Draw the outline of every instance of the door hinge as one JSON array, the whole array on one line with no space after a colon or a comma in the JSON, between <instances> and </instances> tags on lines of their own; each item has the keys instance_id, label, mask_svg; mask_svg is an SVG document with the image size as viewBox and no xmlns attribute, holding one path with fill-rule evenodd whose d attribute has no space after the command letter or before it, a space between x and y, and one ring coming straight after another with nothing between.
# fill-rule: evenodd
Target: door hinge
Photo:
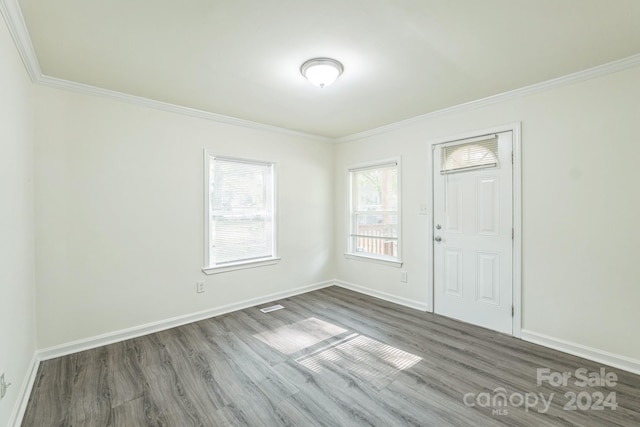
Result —
<instances>
[{"instance_id":1,"label":"door hinge","mask_svg":"<svg viewBox=\"0 0 640 427\"><path fill-rule=\"evenodd\" d=\"M514 163L514 154L512 151L511 156L511 161L513 165Z\"/></svg>"},{"instance_id":2,"label":"door hinge","mask_svg":"<svg viewBox=\"0 0 640 427\"><path fill-rule=\"evenodd\" d=\"M512 306L512 314L511 312L512 316L513 318L514 316L515 309L513 305Z\"/></svg>"},{"instance_id":3,"label":"door hinge","mask_svg":"<svg viewBox=\"0 0 640 427\"><path fill-rule=\"evenodd\" d=\"M515 231L513 227L512 230L512 241L515 237Z\"/></svg>"}]
</instances>

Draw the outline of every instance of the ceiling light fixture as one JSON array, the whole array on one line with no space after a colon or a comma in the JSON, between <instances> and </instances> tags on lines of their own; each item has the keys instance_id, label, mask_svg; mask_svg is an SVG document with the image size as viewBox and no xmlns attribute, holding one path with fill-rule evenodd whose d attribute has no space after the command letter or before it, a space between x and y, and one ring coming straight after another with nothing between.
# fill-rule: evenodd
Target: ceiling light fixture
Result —
<instances>
[{"instance_id":1,"label":"ceiling light fixture","mask_svg":"<svg viewBox=\"0 0 640 427\"><path fill-rule=\"evenodd\" d=\"M342 64L338 61L330 58L314 58L303 63L300 69L301 74L314 85L321 88L328 86L335 82L337 78L341 75L344 69Z\"/></svg>"}]
</instances>

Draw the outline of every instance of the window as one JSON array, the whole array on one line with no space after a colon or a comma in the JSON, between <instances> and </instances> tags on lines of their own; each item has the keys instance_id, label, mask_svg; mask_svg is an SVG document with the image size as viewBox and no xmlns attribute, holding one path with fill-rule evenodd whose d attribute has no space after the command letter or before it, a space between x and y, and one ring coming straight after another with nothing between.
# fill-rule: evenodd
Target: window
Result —
<instances>
[{"instance_id":1,"label":"window","mask_svg":"<svg viewBox=\"0 0 640 427\"><path fill-rule=\"evenodd\" d=\"M275 229L275 188L274 163L218 157L206 153L207 188L207 216L206 220L208 231L205 272L213 273L245 267L249 264L263 263L276 260Z\"/></svg>"},{"instance_id":2,"label":"window","mask_svg":"<svg viewBox=\"0 0 640 427\"><path fill-rule=\"evenodd\" d=\"M357 256L396 263L400 263L400 194L399 161L392 161L383 163L349 169L350 195L350 209L348 247L347 255Z\"/></svg>"}]
</instances>

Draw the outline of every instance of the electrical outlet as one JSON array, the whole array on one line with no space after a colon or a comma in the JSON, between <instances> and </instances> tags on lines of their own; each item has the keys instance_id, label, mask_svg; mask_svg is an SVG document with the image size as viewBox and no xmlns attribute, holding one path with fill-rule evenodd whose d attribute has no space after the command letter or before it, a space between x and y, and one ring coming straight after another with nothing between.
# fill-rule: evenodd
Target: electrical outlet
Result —
<instances>
[{"instance_id":1,"label":"electrical outlet","mask_svg":"<svg viewBox=\"0 0 640 427\"><path fill-rule=\"evenodd\" d=\"M205 291L205 282L203 281L199 281L198 283L197 281L196 292L199 293L204 293Z\"/></svg>"},{"instance_id":2,"label":"electrical outlet","mask_svg":"<svg viewBox=\"0 0 640 427\"><path fill-rule=\"evenodd\" d=\"M405 282L406 284L407 280L407 272L405 271L401 271L401 282Z\"/></svg>"},{"instance_id":3,"label":"electrical outlet","mask_svg":"<svg viewBox=\"0 0 640 427\"><path fill-rule=\"evenodd\" d=\"M8 387L12 384L5 381L5 375L3 372L1 376L0 374L0 399L2 399L5 397Z\"/></svg>"}]
</instances>

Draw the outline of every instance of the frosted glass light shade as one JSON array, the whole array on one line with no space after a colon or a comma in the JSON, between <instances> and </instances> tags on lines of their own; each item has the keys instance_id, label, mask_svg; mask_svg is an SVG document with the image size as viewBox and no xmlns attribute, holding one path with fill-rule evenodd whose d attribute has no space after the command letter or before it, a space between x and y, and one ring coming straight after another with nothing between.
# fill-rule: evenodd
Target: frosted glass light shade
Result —
<instances>
[{"instance_id":1,"label":"frosted glass light shade","mask_svg":"<svg viewBox=\"0 0 640 427\"><path fill-rule=\"evenodd\" d=\"M300 70L302 75L314 85L318 87L323 88L335 82L337 78L343 73L343 67L341 63L331 58L316 58L307 61L302 65Z\"/></svg>"}]
</instances>

